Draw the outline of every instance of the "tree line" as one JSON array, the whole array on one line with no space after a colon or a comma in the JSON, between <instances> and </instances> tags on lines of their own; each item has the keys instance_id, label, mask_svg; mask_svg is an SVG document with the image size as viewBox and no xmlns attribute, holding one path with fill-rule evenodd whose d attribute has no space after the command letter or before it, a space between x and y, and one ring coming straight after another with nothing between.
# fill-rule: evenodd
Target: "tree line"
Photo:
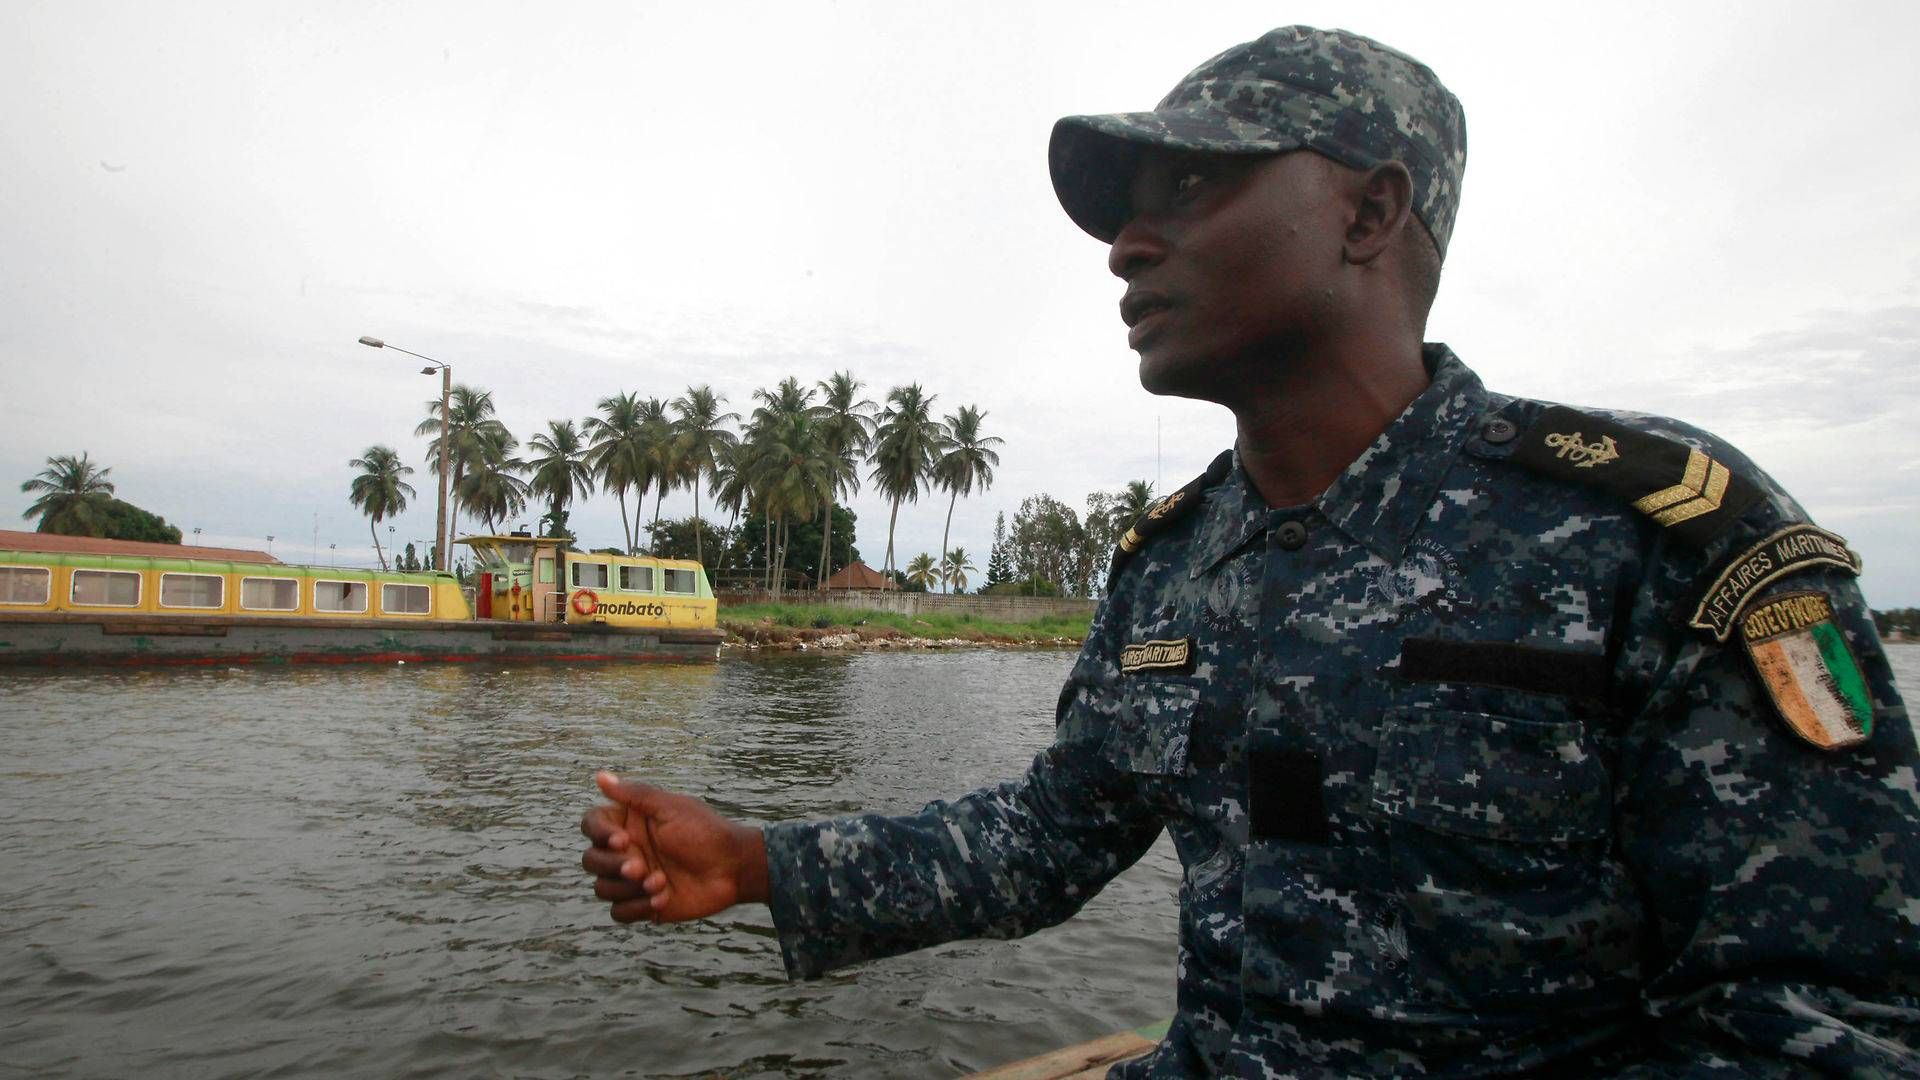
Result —
<instances>
[{"instance_id":1,"label":"tree line","mask_svg":"<svg viewBox=\"0 0 1920 1080\"><path fill-rule=\"evenodd\" d=\"M21 484L21 491L38 496L22 515L27 519L40 518L36 531L44 533L175 544L182 543L182 530L167 523L162 517L115 497L115 483L108 479L111 469L97 465L84 450L80 455L58 455L46 459L46 466L40 473Z\"/></svg>"},{"instance_id":2,"label":"tree line","mask_svg":"<svg viewBox=\"0 0 1920 1080\"><path fill-rule=\"evenodd\" d=\"M1009 527L1004 514L998 515L983 590L987 594L1059 595L1093 596L1104 589L1105 573L1121 537L1154 501L1153 486L1145 480L1134 480L1117 492L1094 492L1087 496L1084 515L1047 494L1025 498Z\"/></svg>"},{"instance_id":3,"label":"tree line","mask_svg":"<svg viewBox=\"0 0 1920 1080\"><path fill-rule=\"evenodd\" d=\"M935 401L918 383L892 387L880 404L861 396L864 384L845 370L809 386L792 377L752 394L755 406L746 418L723 410L726 398L703 384L667 401L627 391L601 400L589 418L552 420L522 445L498 418L491 392L464 384L451 387L445 417L452 525L462 515L479 518L492 533L532 505L543 505L540 534L571 537L567 524L572 507L597 490L616 496L627 553L664 553L642 543L642 532L659 533L661 500L671 490L692 492L694 558L707 562L703 498L730 515L720 541L731 547L742 515L759 524L769 583L776 591L786 579L795 525L817 521L823 534L812 579L818 583L839 567L831 564L836 506L859 489L863 473L891 503L884 573L896 574L894 539L900 506L932 491L949 494L940 561L908 568L903 576L963 587L971 566L965 553L947 550L957 498L990 488L1002 439L984 433L985 411L969 405L936 418ZM375 444L354 459L349 501L365 514L383 567L377 524L402 512L417 495L406 479L414 471L393 448ZM431 399L414 434L428 437L427 469L438 477L443 403ZM654 503L652 527L641 526L650 492ZM715 561L725 565L729 551L721 550Z\"/></svg>"}]
</instances>

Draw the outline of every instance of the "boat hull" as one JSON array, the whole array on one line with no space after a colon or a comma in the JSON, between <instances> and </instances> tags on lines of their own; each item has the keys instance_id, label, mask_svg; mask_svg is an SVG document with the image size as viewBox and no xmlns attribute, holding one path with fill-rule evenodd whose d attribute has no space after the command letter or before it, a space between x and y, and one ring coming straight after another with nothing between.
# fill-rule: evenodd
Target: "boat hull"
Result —
<instances>
[{"instance_id":1,"label":"boat hull","mask_svg":"<svg viewBox=\"0 0 1920 1080\"><path fill-rule=\"evenodd\" d=\"M603 625L534 624L479 620L414 620L236 616L122 616L14 613L0 616L0 666L127 665L210 665L260 663L474 662L507 659L550 661L709 662L716 660L724 634L716 629L618 628Z\"/></svg>"}]
</instances>

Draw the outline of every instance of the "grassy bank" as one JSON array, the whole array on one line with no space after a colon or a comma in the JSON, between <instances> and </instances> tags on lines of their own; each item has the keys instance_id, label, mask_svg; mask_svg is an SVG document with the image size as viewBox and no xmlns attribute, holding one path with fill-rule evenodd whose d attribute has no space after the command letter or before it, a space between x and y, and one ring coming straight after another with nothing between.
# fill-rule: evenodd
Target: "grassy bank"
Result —
<instances>
[{"instance_id":1,"label":"grassy bank","mask_svg":"<svg viewBox=\"0 0 1920 1080\"><path fill-rule=\"evenodd\" d=\"M728 633L729 643L778 647L853 648L894 645L1077 645L1088 631L1088 617L1048 617L1029 622L1001 622L967 614L936 614L908 615L831 605L795 603L757 603L740 605L722 605L718 614L720 627Z\"/></svg>"}]
</instances>

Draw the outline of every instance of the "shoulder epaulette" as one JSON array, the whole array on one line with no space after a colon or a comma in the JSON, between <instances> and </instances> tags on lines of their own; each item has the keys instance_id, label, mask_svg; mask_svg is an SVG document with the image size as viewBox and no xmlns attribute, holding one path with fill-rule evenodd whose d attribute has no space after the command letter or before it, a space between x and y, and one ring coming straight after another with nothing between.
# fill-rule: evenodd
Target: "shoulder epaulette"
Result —
<instances>
[{"instance_id":1,"label":"shoulder epaulette","mask_svg":"<svg viewBox=\"0 0 1920 1080\"><path fill-rule=\"evenodd\" d=\"M1702 548L1764 495L1760 487L1705 451L1666 437L1630 428L1604 417L1561 406L1551 406L1514 439L1518 446L1509 460L1534 472L1596 487L1619 496L1682 541Z\"/></svg>"},{"instance_id":2,"label":"shoulder epaulette","mask_svg":"<svg viewBox=\"0 0 1920 1080\"><path fill-rule=\"evenodd\" d=\"M1154 502L1132 524L1116 546L1108 574L1108 591L1112 589L1112 582L1126 564L1152 537L1166 530L1196 508L1205 489L1219 483L1232 467L1233 451L1227 450L1218 455L1204 473L1176 491Z\"/></svg>"}]
</instances>

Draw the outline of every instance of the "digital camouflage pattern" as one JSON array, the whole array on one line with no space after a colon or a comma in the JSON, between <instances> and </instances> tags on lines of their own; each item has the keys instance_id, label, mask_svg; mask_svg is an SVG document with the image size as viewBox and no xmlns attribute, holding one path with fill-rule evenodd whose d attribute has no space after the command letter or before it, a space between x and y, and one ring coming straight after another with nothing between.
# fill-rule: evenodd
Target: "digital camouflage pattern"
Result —
<instances>
[{"instance_id":1,"label":"digital camouflage pattern","mask_svg":"<svg viewBox=\"0 0 1920 1080\"><path fill-rule=\"evenodd\" d=\"M1308 148L1351 167L1366 168L1392 159L1404 163L1412 176L1415 210L1444 257L1457 212L1466 157L1465 120L1461 105L1427 66L1374 40L1344 31L1290 25L1224 51L1189 74L1150 112L1065 117L1054 126L1048 159L1057 195L1076 225L1110 244L1127 217L1126 183L1133 174L1130 159L1144 145L1199 152L1259 155Z\"/></svg>"},{"instance_id":2,"label":"digital camouflage pattern","mask_svg":"<svg viewBox=\"0 0 1920 1080\"><path fill-rule=\"evenodd\" d=\"M1508 459L1543 403L1496 396L1443 347L1428 347L1432 384L1314 505L1269 510L1236 466L1129 561L1114 583L1059 701L1056 740L1020 779L901 817L864 816L768 828L773 912L788 972L797 978L959 937L1024 935L1067 918L1168 829L1183 865L1177 1018L1152 1057L1117 1067L1113 1076L1567 1073L1649 1075L1913 1074L1920 1027L1920 807L1913 733L1850 570L1813 564L1762 591L1820 592L1865 675L1876 716L1869 742L1845 751L1819 751L1787 731L1741 649L1687 624L1724 562L1805 515L1734 449L1675 421L1609 412L1610 421L1700 448L1760 486L1765 496L1704 547L1689 544L1602 488L1522 469ZM1191 668L1122 674L1117 658L1131 643L1191 641Z\"/></svg>"}]
</instances>

